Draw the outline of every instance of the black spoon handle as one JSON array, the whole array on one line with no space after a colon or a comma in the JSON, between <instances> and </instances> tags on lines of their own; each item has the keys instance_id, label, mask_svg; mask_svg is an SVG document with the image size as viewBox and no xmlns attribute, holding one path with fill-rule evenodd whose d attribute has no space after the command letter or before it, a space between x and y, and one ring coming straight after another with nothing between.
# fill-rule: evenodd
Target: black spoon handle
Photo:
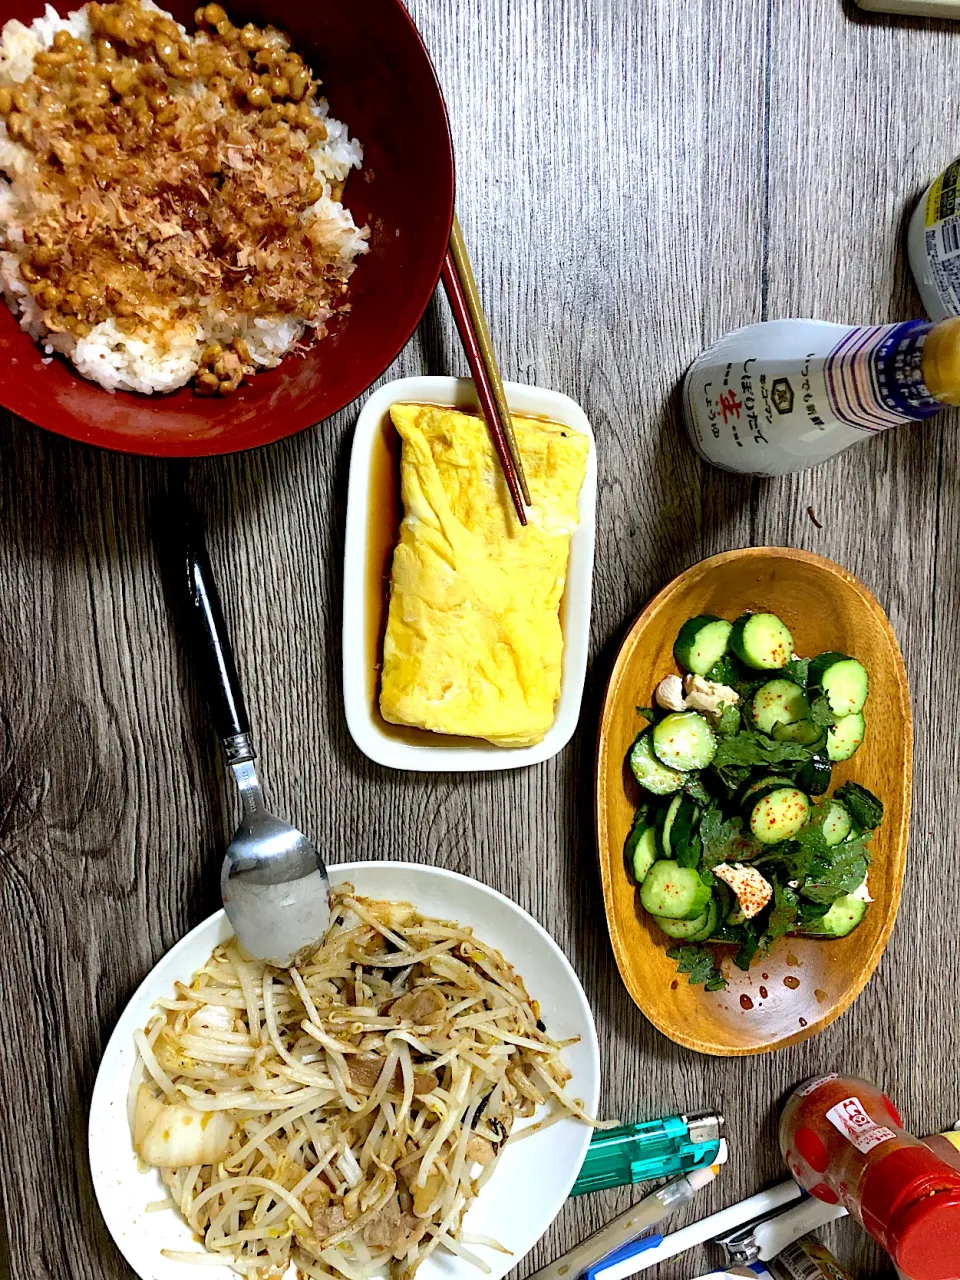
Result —
<instances>
[{"instance_id":1,"label":"black spoon handle","mask_svg":"<svg viewBox=\"0 0 960 1280\"><path fill-rule=\"evenodd\" d=\"M256 758L249 740L250 725L223 613L207 550L202 524L196 510L186 497L178 495L166 501L159 515L157 531L165 561L169 595L193 663L199 686L208 703L215 730L220 738L229 765Z\"/></svg>"}]
</instances>

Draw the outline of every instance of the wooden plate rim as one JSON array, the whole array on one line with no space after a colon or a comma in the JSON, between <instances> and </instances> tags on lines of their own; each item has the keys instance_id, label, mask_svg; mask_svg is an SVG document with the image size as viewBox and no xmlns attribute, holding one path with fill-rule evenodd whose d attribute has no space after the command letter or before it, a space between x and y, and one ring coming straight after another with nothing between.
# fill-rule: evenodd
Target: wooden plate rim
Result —
<instances>
[{"instance_id":1,"label":"wooden plate rim","mask_svg":"<svg viewBox=\"0 0 960 1280\"><path fill-rule=\"evenodd\" d=\"M906 852L912 793L913 727L909 685L900 646L886 613L866 586L841 565L817 554L793 548L765 546L724 552L696 563L674 578L652 598L630 626L621 642L606 687L598 732L594 801L595 807L597 851L608 929L620 976L636 1006L660 1032L684 1048L719 1057L751 1057L797 1044L819 1033L845 1013L861 993L874 972L889 941L899 911L906 864ZM704 1041L659 1018L648 1010L631 980L626 962L626 945L614 908L606 798L611 770L606 749L606 726L630 656L645 625L670 597L682 589L689 578L738 559L779 559L803 562L827 572L850 585L880 625L892 649L904 731L906 765L902 786L903 800L892 865L896 890L883 928L856 981L840 1001L821 1018L793 1034L772 1040L768 1044L737 1047ZM620 779L619 761L614 775Z\"/></svg>"}]
</instances>

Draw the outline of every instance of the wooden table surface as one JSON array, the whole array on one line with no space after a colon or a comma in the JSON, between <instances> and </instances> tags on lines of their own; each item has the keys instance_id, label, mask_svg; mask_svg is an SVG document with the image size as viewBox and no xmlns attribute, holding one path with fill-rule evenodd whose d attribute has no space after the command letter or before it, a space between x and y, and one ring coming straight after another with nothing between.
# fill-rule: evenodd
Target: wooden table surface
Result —
<instances>
[{"instance_id":1,"label":"wooden table surface","mask_svg":"<svg viewBox=\"0 0 960 1280\"><path fill-rule=\"evenodd\" d=\"M747 321L794 315L877 323L921 314L900 249L906 219L924 185L960 150L960 26L868 18L837 0L472 0L412 0L448 96L459 163L459 209L507 377L563 390L583 404L598 434L600 495L591 664L579 734L555 761L524 771L453 777L385 772L358 754L347 734L340 695L340 610L346 472L356 408L269 450L191 464L188 479L205 517L258 738L268 796L333 855L420 858L476 876L517 900L553 933L581 976L597 1017L603 1056L605 1112L629 1119L715 1105L726 1111L735 1158L699 1211L729 1203L783 1176L774 1127L784 1093L800 1079L837 1066L881 1081L919 1134L959 1117L957 785L959 463L956 416L886 435L814 471L768 483L727 476L699 464L677 423L675 387L703 344ZM678 1049L647 1025L621 986L606 937L593 847L591 793L597 708L619 636L646 600L678 571L719 550L763 543L798 546L835 558L864 580L890 614L911 674L917 733L912 851L899 923L880 969L851 1012L814 1041L759 1059L716 1061ZM139 980L176 939L218 905L217 870L237 806L171 634L145 520L152 496L167 480L164 464L97 453L10 420L0 436L0 873L0 1174L13 1277L129 1277L92 1200L86 1160L85 1115L99 1055L116 1017ZM391 375L464 371L444 303L435 302ZM525 1275L628 1204L629 1191L572 1201L522 1268ZM857 1276L886 1274L879 1252L848 1222L829 1235ZM705 1254L663 1267L679 1280L708 1268Z\"/></svg>"}]
</instances>

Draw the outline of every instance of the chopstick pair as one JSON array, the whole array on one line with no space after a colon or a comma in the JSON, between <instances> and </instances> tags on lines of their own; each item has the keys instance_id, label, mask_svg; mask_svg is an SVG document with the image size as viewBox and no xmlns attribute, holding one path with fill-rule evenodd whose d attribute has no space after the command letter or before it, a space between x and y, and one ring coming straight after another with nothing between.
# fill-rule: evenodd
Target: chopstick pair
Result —
<instances>
[{"instance_id":1,"label":"chopstick pair","mask_svg":"<svg viewBox=\"0 0 960 1280\"><path fill-rule=\"evenodd\" d=\"M532 502L495 354L458 219L454 214L449 245L442 268L441 276L476 388L481 410L486 421L520 524L524 526L528 523L525 507Z\"/></svg>"}]
</instances>

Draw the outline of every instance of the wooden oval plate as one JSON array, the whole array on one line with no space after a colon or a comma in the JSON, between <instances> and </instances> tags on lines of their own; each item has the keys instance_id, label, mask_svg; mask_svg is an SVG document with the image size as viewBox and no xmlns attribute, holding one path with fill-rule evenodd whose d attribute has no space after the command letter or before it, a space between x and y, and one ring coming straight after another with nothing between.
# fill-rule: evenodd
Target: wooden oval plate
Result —
<instances>
[{"instance_id":1,"label":"wooden oval plate","mask_svg":"<svg viewBox=\"0 0 960 1280\"><path fill-rule=\"evenodd\" d=\"M652 1023L673 1041L696 1051L721 1056L755 1055L802 1041L828 1026L852 1004L875 970L894 925L902 890L912 781L912 722L907 676L894 631L873 595L847 571L827 559L789 548L751 548L717 555L694 566L660 591L634 623L620 648L607 688L599 735L596 805L599 860L609 931L620 972L633 1000ZM871 683L865 744L848 763L835 765L830 790L850 778L872 789L885 803L885 820L871 843L870 889L875 900L861 925L849 938L828 942L787 936L745 974L732 965L732 948L717 948L730 987L715 994L688 983L665 953L671 944L642 909L622 851L641 792L624 762L631 743L645 722L635 708L650 704L659 679L677 670L671 647L684 620L708 612L731 620L746 610L774 612L792 631L797 652L805 657L833 649L856 656L868 668Z\"/></svg>"}]
</instances>

